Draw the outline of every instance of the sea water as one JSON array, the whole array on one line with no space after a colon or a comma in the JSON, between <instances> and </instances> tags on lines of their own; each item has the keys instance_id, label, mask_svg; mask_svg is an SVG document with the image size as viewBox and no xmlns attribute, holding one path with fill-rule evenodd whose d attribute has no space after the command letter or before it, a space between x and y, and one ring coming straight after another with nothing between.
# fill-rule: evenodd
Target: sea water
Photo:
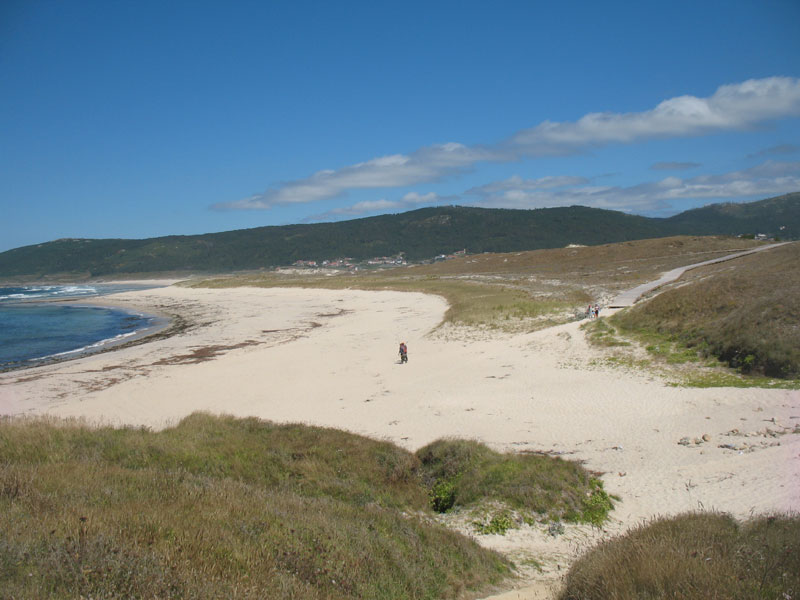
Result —
<instances>
[{"instance_id":1,"label":"sea water","mask_svg":"<svg viewBox=\"0 0 800 600\"><path fill-rule=\"evenodd\" d=\"M65 359L96 351L131 338L162 324L163 318L115 308L51 302L55 299L80 299L153 286L117 285L101 285L0 287L0 371L34 365L42 362Z\"/></svg>"}]
</instances>

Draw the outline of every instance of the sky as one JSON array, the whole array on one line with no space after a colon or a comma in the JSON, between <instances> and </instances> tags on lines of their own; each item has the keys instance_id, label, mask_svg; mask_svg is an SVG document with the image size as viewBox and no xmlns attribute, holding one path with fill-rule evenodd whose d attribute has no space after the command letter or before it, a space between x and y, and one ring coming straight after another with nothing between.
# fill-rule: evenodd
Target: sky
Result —
<instances>
[{"instance_id":1,"label":"sky","mask_svg":"<svg viewBox=\"0 0 800 600\"><path fill-rule=\"evenodd\" d=\"M800 0L536 1L243 1L1 0L0 5L0 251L62 238L138 238L205 233L262 226L335 221L442 205L529 209L581 205L661 218L715 202L746 202L800 190Z\"/></svg>"}]
</instances>

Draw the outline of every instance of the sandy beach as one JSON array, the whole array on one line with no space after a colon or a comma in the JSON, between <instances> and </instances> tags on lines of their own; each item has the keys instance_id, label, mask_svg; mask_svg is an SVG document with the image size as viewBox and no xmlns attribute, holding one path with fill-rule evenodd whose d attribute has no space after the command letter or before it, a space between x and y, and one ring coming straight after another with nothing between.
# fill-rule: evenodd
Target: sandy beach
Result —
<instances>
[{"instance_id":1,"label":"sandy beach","mask_svg":"<svg viewBox=\"0 0 800 600\"><path fill-rule=\"evenodd\" d=\"M653 517L702 508L728 512L738 517L773 511L800 510L800 435L791 432L800 424L800 392L795 390L722 388L698 389L671 387L651 374L604 366L575 322L528 334L503 334L438 327L447 306L441 298L414 293L242 288L218 290L169 287L106 296L104 303L182 317L187 328L177 335L67 362L0 374L0 415L48 415L85 418L92 422L165 428L196 410L334 427L394 442L412 451L442 436L476 438L501 451L547 451L584 462L589 469L600 472L607 491L621 498L605 531L576 526L557 538L527 525L504 536L478 536L479 541L518 559L533 555L544 564L542 572L530 572L520 585L532 586L502 598L535 598L560 577L581 550L600 539ZM401 340L409 346L409 364L400 365L396 349Z\"/></svg>"}]
</instances>

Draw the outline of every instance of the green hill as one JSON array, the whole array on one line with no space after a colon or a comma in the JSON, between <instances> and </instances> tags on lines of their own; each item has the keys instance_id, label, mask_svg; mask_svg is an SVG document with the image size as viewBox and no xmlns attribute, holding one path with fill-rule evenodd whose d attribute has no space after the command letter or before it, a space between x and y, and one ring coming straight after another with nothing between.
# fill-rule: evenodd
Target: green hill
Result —
<instances>
[{"instance_id":1,"label":"green hill","mask_svg":"<svg viewBox=\"0 0 800 600\"><path fill-rule=\"evenodd\" d=\"M80 278L141 273L188 272L216 273L288 265L300 259L318 261L343 257L361 260L404 252L409 261L421 260L462 249L470 253L519 251L561 247L571 244L594 245L683 234L696 235L769 233L789 239L800 238L800 192L747 204L720 204L685 212L667 219L651 218L579 206L532 210L488 209L452 206L419 209L410 212L332 223L274 226L200 235L163 237L140 240L112 239L64 239L15 249L0 253L0 278L33 278L60 275Z\"/></svg>"},{"instance_id":2,"label":"green hill","mask_svg":"<svg viewBox=\"0 0 800 600\"><path fill-rule=\"evenodd\" d=\"M800 239L800 191L790 194L749 203L725 203L715 204L683 212L666 220L681 233L695 235L711 235L724 234L735 235L747 233L760 233L771 234L786 239Z\"/></svg>"}]
</instances>

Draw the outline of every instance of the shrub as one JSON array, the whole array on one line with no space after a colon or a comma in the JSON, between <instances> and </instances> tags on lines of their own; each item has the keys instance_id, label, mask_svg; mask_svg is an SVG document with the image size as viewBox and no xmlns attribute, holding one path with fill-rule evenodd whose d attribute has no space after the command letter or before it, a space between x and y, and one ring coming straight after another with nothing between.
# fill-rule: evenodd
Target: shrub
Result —
<instances>
[{"instance_id":1,"label":"shrub","mask_svg":"<svg viewBox=\"0 0 800 600\"><path fill-rule=\"evenodd\" d=\"M593 484L595 488L583 502L583 510L580 519L599 528L607 518L608 514L613 508L613 504L610 497L602 488L602 483L598 480L593 480Z\"/></svg>"},{"instance_id":2,"label":"shrub","mask_svg":"<svg viewBox=\"0 0 800 600\"><path fill-rule=\"evenodd\" d=\"M437 512L442 513L446 512L454 506L455 502L455 492L456 488L454 482L445 480L441 480L436 482L431 489L430 500L432 508Z\"/></svg>"},{"instance_id":3,"label":"shrub","mask_svg":"<svg viewBox=\"0 0 800 600\"><path fill-rule=\"evenodd\" d=\"M540 454L501 454L476 441L451 439L436 441L417 451L423 480L431 492L432 503L449 508L456 506L467 507L489 500L503 503L525 515L534 515L543 520L569 520L598 524L603 522L612 508L612 501L602 490L602 484L578 463Z\"/></svg>"},{"instance_id":4,"label":"shrub","mask_svg":"<svg viewBox=\"0 0 800 600\"><path fill-rule=\"evenodd\" d=\"M570 568L560 600L603 600L611 598L647 598L653 600L679 598L687 600L728 599L781 599L796 598L800 585L800 517L793 515L759 517L743 524L724 514L706 513L690 513L671 518L663 518L635 528L623 536L604 543L586 553Z\"/></svg>"},{"instance_id":5,"label":"shrub","mask_svg":"<svg viewBox=\"0 0 800 600\"><path fill-rule=\"evenodd\" d=\"M510 515L506 511L492 515L487 522L485 521L477 521L473 523L479 534L488 535L494 534L499 535L505 535L506 532L514 526L513 522Z\"/></svg>"}]
</instances>

